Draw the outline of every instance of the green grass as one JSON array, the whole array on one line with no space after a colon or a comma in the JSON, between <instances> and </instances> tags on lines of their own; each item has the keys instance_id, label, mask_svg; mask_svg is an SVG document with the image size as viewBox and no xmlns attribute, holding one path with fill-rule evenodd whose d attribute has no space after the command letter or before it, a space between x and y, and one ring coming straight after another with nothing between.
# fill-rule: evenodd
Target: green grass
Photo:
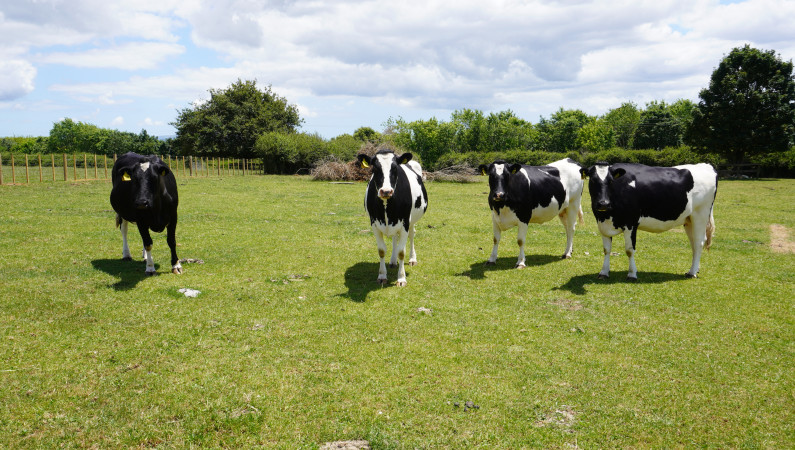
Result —
<instances>
[{"instance_id":1,"label":"green grass","mask_svg":"<svg viewBox=\"0 0 795 450\"><path fill-rule=\"evenodd\" d=\"M180 179L179 257L202 259L204 264L186 264L184 276L170 275L165 235L155 235L154 257L160 275L145 278L143 261L121 262L121 241L109 203L110 183L48 183L0 188L0 447L311 447L333 440L363 438L378 448L509 448L702 447L787 448L795 445L795 363L795 255L773 253L769 248L771 222L795 229L795 181L721 181L715 211L717 231L712 249L702 259L700 279L685 280L691 252L684 233L638 234L638 283L626 283L627 257L613 257L611 280L597 281L603 253L587 197L585 223L577 227L573 259L558 260L566 244L563 229L557 221L529 227L526 270L515 270L515 229L505 233L497 267L484 267L492 242L485 184L428 183L430 209L418 226L416 245L420 265L408 268L407 288L377 286L377 252L362 205L364 184L346 185L313 182L302 176ZM131 229L131 252L138 256L141 241ZM194 300L177 292L181 287L201 290ZM465 401L473 401L480 409L464 410Z\"/></svg>"}]
</instances>

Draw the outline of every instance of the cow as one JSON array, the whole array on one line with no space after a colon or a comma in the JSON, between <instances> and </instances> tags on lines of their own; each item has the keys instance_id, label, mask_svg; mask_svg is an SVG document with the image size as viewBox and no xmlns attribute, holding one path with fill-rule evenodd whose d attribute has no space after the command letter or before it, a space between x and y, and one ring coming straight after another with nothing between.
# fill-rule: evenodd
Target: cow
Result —
<instances>
[{"instance_id":1,"label":"cow","mask_svg":"<svg viewBox=\"0 0 795 450\"><path fill-rule=\"evenodd\" d=\"M398 266L397 287L403 287L407 284L404 266L405 253L407 240L410 248L409 265L417 265L417 259L414 245L415 225L422 217L428 208L428 198L422 177L422 169L419 163L412 160L412 154L408 152L398 156L391 150L381 149L372 157L361 153L356 157L363 168L372 167L372 174L366 189L364 202L365 210L369 216L372 231L375 237L380 259L379 271L377 280L379 284L387 285L387 273L385 263L386 245L384 237L392 237L392 252L390 262L390 267Z\"/></svg>"},{"instance_id":2,"label":"cow","mask_svg":"<svg viewBox=\"0 0 795 450\"><path fill-rule=\"evenodd\" d=\"M629 260L628 280L637 281L637 271L634 258L637 231L641 230L659 233L683 225L692 247L692 264L686 278L696 278L699 271L700 259L703 249L710 247L715 227L713 215L713 206L717 191L717 173L711 165L704 163L671 167L654 167L638 164L625 163L611 165L601 162L581 171L583 178L588 177L592 208L602 237L605 257L602 268L598 275L599 279L608 279L612 237L623 232L625 241L625 250Z\"/></svg>"},{"instance_id":3,"label":"cow","mask_svg":"<svg viewBox=\"0 0 795 450\"><path fill-rule=\"evenodd\" d=\"M496 265L501 233L518 225L517 241L519 248L519 254L515 267L520 269L525 267L525 243L529 223L543 223L558 217L566 229L567 241L562 259L570 258L572 254L574 232L577 220L582 221L581 201L584 183L580 173L580 165L568 158L542 166L534 166L515 164L510 165L500 160L488 165L479 166L480 173L489 177L489 194L488 201L491 212L493 229L493 248L486 265Z\"/></svg>"},{"instance_id":4,"label":"cow","mask_svg":"<svg viewBox=\"0 0 795 450\"><path fill-rule=\"evenodd\" d=\"M112 190L110 196L110 202L116 214L116 224L121 230L123 246L122 253L123 260L132 260L127 240L128 223L136 223L143 242L143 257L146 261L145 274L154 275L156 271L151 253L153 241L149 231L160 232L167 229L167 240L171 253L172 274L182 274L182 267L177 256L175 232L176 231L178 198L176 178L165 162L155 155L145 156L130 152L119 157L112 167Z\"/></svg>"}]
</instances>

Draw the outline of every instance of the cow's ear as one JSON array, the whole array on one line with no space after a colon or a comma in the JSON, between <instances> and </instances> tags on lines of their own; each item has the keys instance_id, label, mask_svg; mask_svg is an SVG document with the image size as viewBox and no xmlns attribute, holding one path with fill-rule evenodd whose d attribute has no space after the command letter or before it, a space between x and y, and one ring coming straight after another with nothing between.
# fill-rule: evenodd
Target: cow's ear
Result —
<instances>
[{"instance_id":1,"label":"cow's ear","mask_svg":"<svg viewBox=\"0 0 795 450\"><path fill-rule=\"evenodd\" d=\"M520 169L521 171L522 166L521 164L514 164L509 167L509 172L512 174L516 174Z\"/></svg>"},{"instance_id":2,"label":"cow's ear","mask_svg":"<svg viewBox=\"0 0 795 450\"><path fill-rule=\"evenodd\" d=\"M398 160L398 164L402 165L408 163L413 157L412 153L408 152L406 152L401 155Z\"/></svg>"},{"instance_id":3,"label":"cow's ear","mask_svg":"<svg viewBox=\"0 0 795 450\"><path fill-rule=\"evenodd\" d=\"M626 172L625 169L621 168L617 168L612 171L613 177L615 179L617 179L624 175L625 175Z\"/></svg>"},{"instance_id":4,"label":"cow's ear","mask_svg":"<svg viewBox=\"0 0 795 450\"><path fill-rule=\"evenodd\" d=\"M591 168L586 168L582 167L579 171L580 171L581 177L583 180L587 178L588 177L591 170L592 170L592 166Z\"/></svg>"},{"instance_id":5,"label":"cow's ear","mask_svg":"<svg viewBox=\"0 0 795 450\"><path fill-rule=\"evenodd\" d=\"M155 171L161 176L165 176L172 171L170 169L165 163L157 163L154 167Z\"/></svg>"},{"instance_id":6,"label":"cow's ear","mask_svg":"<svg viewBox=\"0 0 795 450\"><path fill-rule=\"evenodd\" d=\"M363 153L358 155L357 154L357 159L360 166L360 167L364 168L368 168L370 166L369 161L369 156Z\"/></svg>"},{"instance_id":7,"label":"cow's ear","mask_svg":"<svg viewBox=\"0 0 795 450\"><path fill-rule=\"evenodd\" d=\"M481 164L478 168L478 170L480 174L485 176L488 172L487 173L488 166L485 164Z\"/></svg>"}]
</instances>

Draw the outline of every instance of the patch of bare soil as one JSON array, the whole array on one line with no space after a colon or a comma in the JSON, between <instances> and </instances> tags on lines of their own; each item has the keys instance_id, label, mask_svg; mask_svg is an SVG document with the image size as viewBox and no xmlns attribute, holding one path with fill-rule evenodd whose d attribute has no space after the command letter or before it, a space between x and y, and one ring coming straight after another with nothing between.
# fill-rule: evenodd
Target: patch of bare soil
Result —
<instances>
[{"instance_id":1,"label":"patch of bare soil","mask_svg":"<svg viewBox=\"0 0 795 450\"><path fill-rule=\"evenodd\" d=\"M790 235L790 230L785 226L777 224L773 224L770 226L771 248L774 252L781 253L795 253L795 241L791 240Z\"/></svg>"},{"instance_id":2,"label":"patch of bare soil","mask_svg":"<svg viewBox=\"0 0 795 450\"><path fill-rule=\"evenodd\" d=\"M555 305L567 310L572 311L578 311L583 309L582 305L579 301L570 299L560 298L556 300L549 303Z\"/></svg>"},{"instance_id":3,"label":"patch of bare soil","mask_svg":"<svg viewBox=\"0 0 795 450\"><path fill-rule=\"evenodd\" d=\"M347 441L343 441L327 442L320 446L320 450L368 450L371 448L368 441L362 440L349 440Z\"/></svg>"},{"instance_id":4,"label":"patch of bare soil","mask_svg":"<svg viewBox=\"0 0 795 450\"><path fill-rule=\"evenodd\" d=\"M576 413L570 406L563 406L558 409L549 412L533 424L537 427L545 427L554 426L564 428L567 432L574 423L576 419Z\"/></svg>"}]
</instances>

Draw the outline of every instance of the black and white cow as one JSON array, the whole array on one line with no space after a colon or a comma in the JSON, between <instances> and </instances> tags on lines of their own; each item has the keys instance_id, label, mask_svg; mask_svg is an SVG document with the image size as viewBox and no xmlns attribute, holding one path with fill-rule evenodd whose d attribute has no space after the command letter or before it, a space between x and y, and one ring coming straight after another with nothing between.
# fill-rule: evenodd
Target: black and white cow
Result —
<instances>
[{"instance_id":1,"label":"black and white cow","mask_svg":"<svg viewBox=\"0 0 795 450\"><path fill-rule=\"evenodd\" d=\"M143 242L143 257L146 261L146 275L152 275L156 272L151 252L153 242L149 230L160 232L167 228L167 242L171 251L172 273L181 274L182 270L176 251L176 234L178 197L176 180L171 170L161 159L154 155L145 156L130 152L119 157L114 164L112 171L112 191L110 195L110 203L117 214L115 223L120 227L123 241L123 260L132 260L127 241L128 222L136 223Z\"/></svg>"},{"instance_id":2,"label":"black and white cow","mask_svg":"<svg viewBox=\"0 0 795 450\"><path fill-rule=\"evenodd\" d=\"M701 254L704 248L709 248L715 228L712 211L717 189L717 173L711 165L705 163L670 167L652 167L639 164L616 164L599 163L582 171L583 177L588 177L593 212L602 235L605 256L603 266L598 276L601 280L608 277L612 237L624 232L625 248L629 261L628 279L637 280L637 271L634 259L637 230L663 232L683 224L692 248L692 265L686 276L694 279L698 274Z\"/></svg>"},{"instance_id":3,"label":"black and white cow","mask_svg":"<svg viewBox=\"0 0 795 450\"><path fill-rule=\"evenodd\" d=\"M478 168L483 175L488 175L490 189L488 201L492 214L494 242L492 253L487 261L487 266L496 264L498 249L502 231L518 226L517 242L519 246L519 253L516 268L525 268L525 241L529 223L543 223L558 217L566 229L567 241L562 258L571 258L576 220L582 221L581 199L584 183L580 173L581 167L571 159L563 159L545 166L509 165L502 161L497 161L489 165L482 165Z\"/></svg>"},{"instance_id":4,"label":"black and white cow","mask_svg":"<svg viewBox=\"0 0 795 450\"><path fill-rule=\"evenodd\" d=\"M407 240L410 247L409 265L417 265L417 260L414 246L415 226L427 210L428 198L422 179L422 170L420 164L412 159L412 153L407 153L397 156L390 150L381 150L372 157L360 153L357 158L362 167L372 167L372 175L365 194L364 206L369 216L372 230L376 240L380 261L379 271L377 280L381 284L387 284L387 273L385 263L386 245L384 237L392 237L392 253L390 261L390 267L398 266L398 277L396 285L401 287L407 285L404 263Z\"/></svg>"}]
</instances>

